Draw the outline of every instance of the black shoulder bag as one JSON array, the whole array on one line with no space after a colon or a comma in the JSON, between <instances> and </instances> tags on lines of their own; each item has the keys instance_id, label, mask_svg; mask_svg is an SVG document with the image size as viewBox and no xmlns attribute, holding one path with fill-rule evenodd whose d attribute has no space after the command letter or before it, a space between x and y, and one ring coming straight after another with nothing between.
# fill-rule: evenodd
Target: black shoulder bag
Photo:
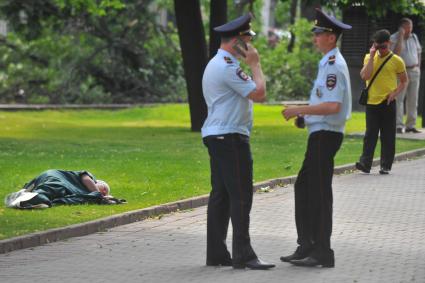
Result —
<instances>
[{"instance_id":1,"label":"black shoulder bag","mask_svg":"<svg viewBox=\"0 0 425 283\"><path fill-rule=\"evenodd\" d=\"M388 57L381 65L377 71L374 75L367 87L362 90L359 100L359 104L362 105L367 105L368 95L368 91L372 84L375 79L381 70L384 66L390 59L393 55L393 53L388 56ZM372 60L373 60L373 58L369 59Z\"/></svg>"}]
</instances>

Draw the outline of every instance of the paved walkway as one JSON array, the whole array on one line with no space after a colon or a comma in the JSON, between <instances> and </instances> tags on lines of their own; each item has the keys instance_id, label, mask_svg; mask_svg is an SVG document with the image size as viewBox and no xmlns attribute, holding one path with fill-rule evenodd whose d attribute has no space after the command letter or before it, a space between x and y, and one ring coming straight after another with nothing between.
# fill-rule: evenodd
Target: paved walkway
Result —
<instances>
[{"instance_id":1,"label":"paved walkway","mask_svg":"<svg viewBox=\"0 0 425 283\"><path fill-rule=\"evenodd\" d=\"M333 245L336 255L336 267L331 269L297 267L279 261L279 256L291 253L295 247L296 236L294 218L293 186L279 188L272 192L255 194L252 215L251 234L254 248L260 257L277 264L276 268L268 271L234 270L229 267L208 267L204 266L205 258L206 224L205 207L114 228L109 231L0 255L0 282L215 282L425 282L425 158L395 164L391 175L385 176L378 175L375 167L369 176L359 172L334 178L334 222Z\"/></svg>"},{"instance_id":2,"label":"paved walkway","mask_svg":"<svg viewBox=\"0 0 425 283\"><path fill-rule=\"evenodd\" d=\"M396 136L396 138L404 139L421 140L425 140L425 129L423 128L418 128L419 131L421 131L421 133L405 133L401 134L397 133ZM354 133L348 134L348 136L359 137L364 137L365 132L358 132Z\"/></svg>"}]
</instances>

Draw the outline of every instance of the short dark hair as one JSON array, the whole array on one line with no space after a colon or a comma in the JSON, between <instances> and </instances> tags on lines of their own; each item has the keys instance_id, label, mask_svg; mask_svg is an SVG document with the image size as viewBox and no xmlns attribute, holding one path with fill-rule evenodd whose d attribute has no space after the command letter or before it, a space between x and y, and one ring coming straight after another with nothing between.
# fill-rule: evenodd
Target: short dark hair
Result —
<instances>
[{"instance_id":1,"label":"short dark hair","mask_svg":"<svg viewBox=\"0 0 425 283\"><path fill-rule=\"evenodd\" d=\"M411 24L413 23L411 19L406 17L402 17L404 18L400 19L399 23L399 27L401 27L403 25L408 23Z\"/></svg>"},{"instance_id":2,"label":"short dark hair","mask_svg":"<svg viewBox=\"0 0 425 283\"><path fill-rule=\"evenodd\" d=\"M227 43L231 41L235 36L221 36L221 42L223 43Z\"/></svg>"},{"instance_id":3,"label":"short dark hair","mask_svg":"<svg viewBox=\"0 0 425 283\"><path fill-rule=\"evenodd\" d=\"M391 35L389 31L385 29L381 29L383 30L378 30L373 36L373 41L379 44L386 42L390 40L390 35Z\"/></svg>"},{"instance_id":4,"label":"short dark hair","mask_svg":"<svg viewBox=\"0 0 425 283\"><path fill-rule=\"evenodd\" d=\"M336 39L336 41L338 41L342 33L343 32L334 32Z\"/></svg>"},{"instance_id":5,"label":"short dark hair","mask_svg":"<svg viewBox=\"0 0 425 283\"><path fill-rule=\"evenodd\" d=\"M324 31L323 33L331 34L335 36L335 42L336 42L338 41L340 36L341 36L341 32L335 32L331 31L333 32L329 31Z\"/></svg>"}]
</instances>

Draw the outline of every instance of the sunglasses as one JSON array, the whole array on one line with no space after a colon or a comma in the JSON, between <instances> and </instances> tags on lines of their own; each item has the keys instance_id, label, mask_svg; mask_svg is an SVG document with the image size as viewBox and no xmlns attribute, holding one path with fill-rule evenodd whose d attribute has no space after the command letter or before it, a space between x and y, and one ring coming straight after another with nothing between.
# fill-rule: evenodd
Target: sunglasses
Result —
<instances>
[{"instance_id":1,"label":"sunglasses","mask_svg":"<svg viewBox=\"0 0 425 283\"><path fill-rule=\"evenodd\" d=\"M388 47L388 45L386 44L376 44L375 47L377 49L387 49Z\"/></svg>"}]
</instances>

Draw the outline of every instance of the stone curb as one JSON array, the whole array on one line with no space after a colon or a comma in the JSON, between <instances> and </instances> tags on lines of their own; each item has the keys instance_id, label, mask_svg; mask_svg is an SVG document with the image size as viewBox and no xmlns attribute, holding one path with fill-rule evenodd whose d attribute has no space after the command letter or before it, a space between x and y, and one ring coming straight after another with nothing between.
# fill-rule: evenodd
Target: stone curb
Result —
<instances>
[{"instance_id":1,"label":"stone curb","mask_svg":"<svg viewBox=\"0 0 425 283\"><path fill-rule=\"evenodd\" d=\"M106 230L113 227L127 224L143 220L151 217L183 210L196 208L207 204L209 195L200 196L165 204L128 212L88 222L73 225L65 227L52 229L40 232L33 233L0 241L0 254L7 253L15 250L33 247L74 237L82 236ZM281 186L285 186L289 184L293 184L296 180L296 176L291 176L287 177L271 179L254 184L254 192L262 188ZM416 158L425 155L425 148L402 153L396 155L395 161L401 161ZM336 175L350 173L356 170L354 164L349 164L336 167L334 171ZM374 159L373 166L379 165L379 159Z\"/></svg>"}]
</instances>

